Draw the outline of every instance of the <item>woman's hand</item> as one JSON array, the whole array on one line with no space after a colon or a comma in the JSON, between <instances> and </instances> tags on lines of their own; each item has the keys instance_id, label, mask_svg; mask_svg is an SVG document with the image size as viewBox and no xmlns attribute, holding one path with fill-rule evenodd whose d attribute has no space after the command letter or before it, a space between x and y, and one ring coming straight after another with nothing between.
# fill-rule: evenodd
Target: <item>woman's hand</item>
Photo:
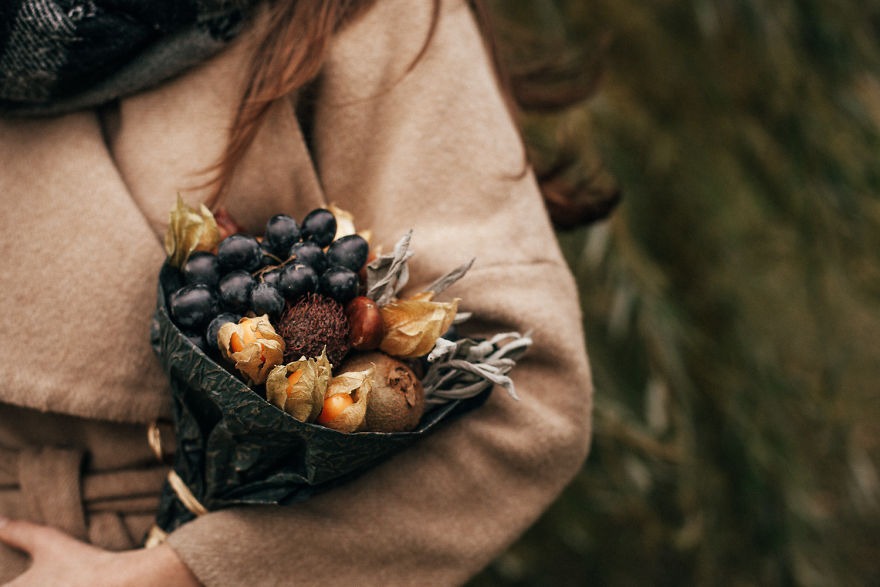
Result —
<instances>
[{"instance_id":1,"label":"woman's hand","mask_svg":"<svg viewBox=\"0 0 880 587\"><path fill-rule=\"evenodd\" d=\"M170 547L164 545L149 550L143 549L121 552L111 552L86 544L56 529L23 521L0 519L0 541L29 554L32 559L32 566L25 572L6 586L19 587L54 585L85 586L198 586L199 583Z\"/></svg>"}]
</instances>

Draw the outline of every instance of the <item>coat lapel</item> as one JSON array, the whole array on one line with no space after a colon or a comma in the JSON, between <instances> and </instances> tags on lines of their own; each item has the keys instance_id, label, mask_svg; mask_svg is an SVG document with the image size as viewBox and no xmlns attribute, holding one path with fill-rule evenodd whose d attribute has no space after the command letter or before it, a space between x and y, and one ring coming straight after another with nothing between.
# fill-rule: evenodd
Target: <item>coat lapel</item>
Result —
<instances>
[{"instance_id":1,"label":"coat lapel","mask_svg":"<svg viewBox=\"0 0 880 587\"><path fill-rule=\"evenodd\" d=\"M165 256L162 242L169 212L179 191L191 205L207 196L206 189L191 189L207 177L201 174L220 154L238 97L238 76L250 53L246 44L241 43L171 83L122 101L117 111L102 119L91 110L53 119L22 120L0 119L0 255L0 286L4 294L4 332L0 339L0 401L39 409L101 419L146 422L168 413L169 399L164 376L149 344L149 326L155 303L157 273ZM325 201L290 102L276 107L236 175L226 208L250 230L259 234L269 216L282 212L300 217Z\"/></svg>"}]
</instances>

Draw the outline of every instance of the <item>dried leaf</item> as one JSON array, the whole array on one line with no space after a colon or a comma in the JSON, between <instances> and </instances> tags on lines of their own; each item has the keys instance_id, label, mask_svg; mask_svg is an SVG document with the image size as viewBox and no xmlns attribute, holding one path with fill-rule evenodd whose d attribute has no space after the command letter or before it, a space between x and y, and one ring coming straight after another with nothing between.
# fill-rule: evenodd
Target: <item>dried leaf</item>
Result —
<instances>
[{"instance_id":1,"label":"dried leaf","mask_svg":"<svg viewBox=\"0 0 880 587\"><path fill-rule=\"evenodd\" d=\"M247 376L252 383L259 384L265 382L270 371L282 362L283 358L284 344L283 339L276 333L266 314L255 318L242 318L238 324L230 322L221 326L218 336L218 340L223 357L235 363L235 367L242 373Z\"/></svg>"},{"instance_id":2,"label":"dried leaf","mask_svg":"<svg viewBox=\"0 0 880 587\"><path fill-rule=\"evenodd\" d=\"M440 337L435 341L435 345L428 355L426 360L430 363L452 359L460 346L457 343Z\"/></svg>"},{"instance_id":3,"label":"dried leaf","mask_svg":"<svg viewBox=\"0 0 880 587\"><path fill-rule=\"evenodd\" d=\"M366 265L366 295L377 303L381 307L389 303L406 284L409 278L409 273L406 261L414 254L408 249L412 234L411 230L395 244L393 253L381 255Z\"/></svg>"},{"instance_id":4,"label":"dried leaf","mask_svg":"<svg viewBox=\"0 0 880 587\"><path fill-rule=\"evenodd\" d=\"M188 257L193 251L200 250L210 251L219 243L220 236L217 224L212 214L208 208L201 204L199 210L187 206L183 201L182 197L178 194L177 204L170 214L169 225L165 240L165 246L169 259L169 263L178 268L182 268Z\"/></svg>"},{"instance_id":5,"label":"dried leaf","mask_svg":"<svg viewBox=\"0 0 880 587\"><path fill-rule=\"evenodd\" d=\"M340 394L351 395L354 403L345 409L335 418L324 425L341 432L349 433L354 432L362 428L365 422L366 411L372 386L371 377L373 370L369 369L364 371L347 372L332 378L326 391L325 398Z\"/></svg>"},{"instance_id":6,"label":"dried leaf","mask_svg":"<svg viewBox=\"0 0 880 587\"><path fill-rule=\"evenodd\" d=\"M448 330L456 315L459 299L456 299L449 303L428 301L421 299L409 299L390 303L380 308L386 328L386 335L379 348L390 355L402 358L420 357L430 352L438 338ZM416 298L423 298L422 293Z\"/></svg>"},{"instance_id":7,"label":"dried leaf","mask_svg":"<svg viewBox=\"0 0 880 587\"><path fill-rule=\"evenodd\" d=\"M513 399L517 399L513 380L507 375L532 344L530 333L522 335L517 332L500 333L487 340L478 340L463 338L456 341L438 339L435 349L428 355L429 367L422 381L429 403L437 405L452 399L461 399L473 397L495 384L503 386Z\"/></svg>"},{"instance_id":8,"label":"dried leaf","mask_svg":"<svg viewBox=\"0 0 880 587\"><path fill-rule=\"evenodd\" d=\"M320 414L331 373L331 365L327 359L325 350L317 359L304 357L287 365L274 367L266 380L267 400L302 422L312 422Z\"/></svg>"},{"instance_id":9,"label":"dried leaf","mask_svg":"<svg viewBox=\"0 0 880 587\"><path fill-rule=\"evenodd\" d=\"M432 292L436 295L442 292L454 283L463 277L472 266L475 261L474 257L467 262L454 269L436 280L432 284L426 288L426 291Z\"/></svg>"}]
</instances>

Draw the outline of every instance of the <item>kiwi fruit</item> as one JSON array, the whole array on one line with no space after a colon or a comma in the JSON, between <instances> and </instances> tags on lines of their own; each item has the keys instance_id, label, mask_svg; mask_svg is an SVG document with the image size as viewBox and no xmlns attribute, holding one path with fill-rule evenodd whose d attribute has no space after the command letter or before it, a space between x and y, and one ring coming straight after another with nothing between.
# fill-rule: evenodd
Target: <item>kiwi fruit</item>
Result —
<instances>
[{"instance_id":1,"label":"kiwi fruit","mask_svg":"<svg viewBox=\"0 0 880 587\"><path fill-rule=\"evenodd\" d=\"M416 428L424 412L425 404L424 389L420 381L409 367L400 361L384 353L376 351L351 355L342 365L340 372L361 371L374 368L371 379L372 387L369 397L365 420L365 431L380 432L395 432L410 431Z\"/></svg>"}]
</instances>

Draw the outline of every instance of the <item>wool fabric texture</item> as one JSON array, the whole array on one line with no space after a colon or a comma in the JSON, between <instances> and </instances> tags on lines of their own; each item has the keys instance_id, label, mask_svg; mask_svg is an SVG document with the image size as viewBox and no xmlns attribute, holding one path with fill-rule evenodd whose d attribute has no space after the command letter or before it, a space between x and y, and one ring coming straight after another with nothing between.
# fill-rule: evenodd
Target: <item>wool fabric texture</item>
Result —
<instances>
[{"instance_id":1,"label":"wool fabric texture","mask_svg":"<svg viewBox=\"0 0 880 587\"><path fill-rule=\"evenodd\" d=\"M93 106L156 84L203 60L221 49L241 27L247 3L238 0L0 0L0 110L20 114L54 114Z\"/></svg>"},{"instance_id":2,"label":"wool fabric texture","mask_svg":"<svg viewBox=\"0 0 880 587\"><path fill-rule=\"evenodd\" d=\"M558 247L533 175L523 172L524 149L501 96L471 12L462 0L444 0L434 36L418 64L409 71L431 28L431 3L382 0L334 37L328 58L311 92L310 120L298 120L295 95L274 107L233 179L226 207L250 232L260 233L269 217L282 211L298 218L330 201L353 213L358 226L373 229L373 242L389 248L412 227L411 293L472 256L478 257L469 274L442 295L462 298L460 310L474 312L468 334L530 330L535 344L512 372L520 402L497 389L483 405L349 483L297 505L234 508L207 514L169 534L168 543L204 585L446 585L463 583L506 547L540 515L579 469L589 446L592 389L575 286ZM105 503L98 512L80 491L99 474L129 501L145 490L154 499L159 488L145 481L132 485L122 479L157 466L146 457L145 425L170 413L167 384L148 343L157 272L164 258L163 236L179 190L191 205L208 196L201 174L221 153L253 50L249 35L241 34L226 50L180 77L106 107L49 119L0 119L0 286L6 295L4 336L0 338L0 447L8 449L6 477L0 476L0 513L22 515L64 527L98 544L125 549L141 537L143 519ZM28 487L57 483L54 470L85 477L66 483L64 497L53 502L50 517L46 497L23 509ZM0 580L23 568L20 555L0 545ZM35 457L43 463L22 472L22 459Z\"/></svg>"}]
</instances>

